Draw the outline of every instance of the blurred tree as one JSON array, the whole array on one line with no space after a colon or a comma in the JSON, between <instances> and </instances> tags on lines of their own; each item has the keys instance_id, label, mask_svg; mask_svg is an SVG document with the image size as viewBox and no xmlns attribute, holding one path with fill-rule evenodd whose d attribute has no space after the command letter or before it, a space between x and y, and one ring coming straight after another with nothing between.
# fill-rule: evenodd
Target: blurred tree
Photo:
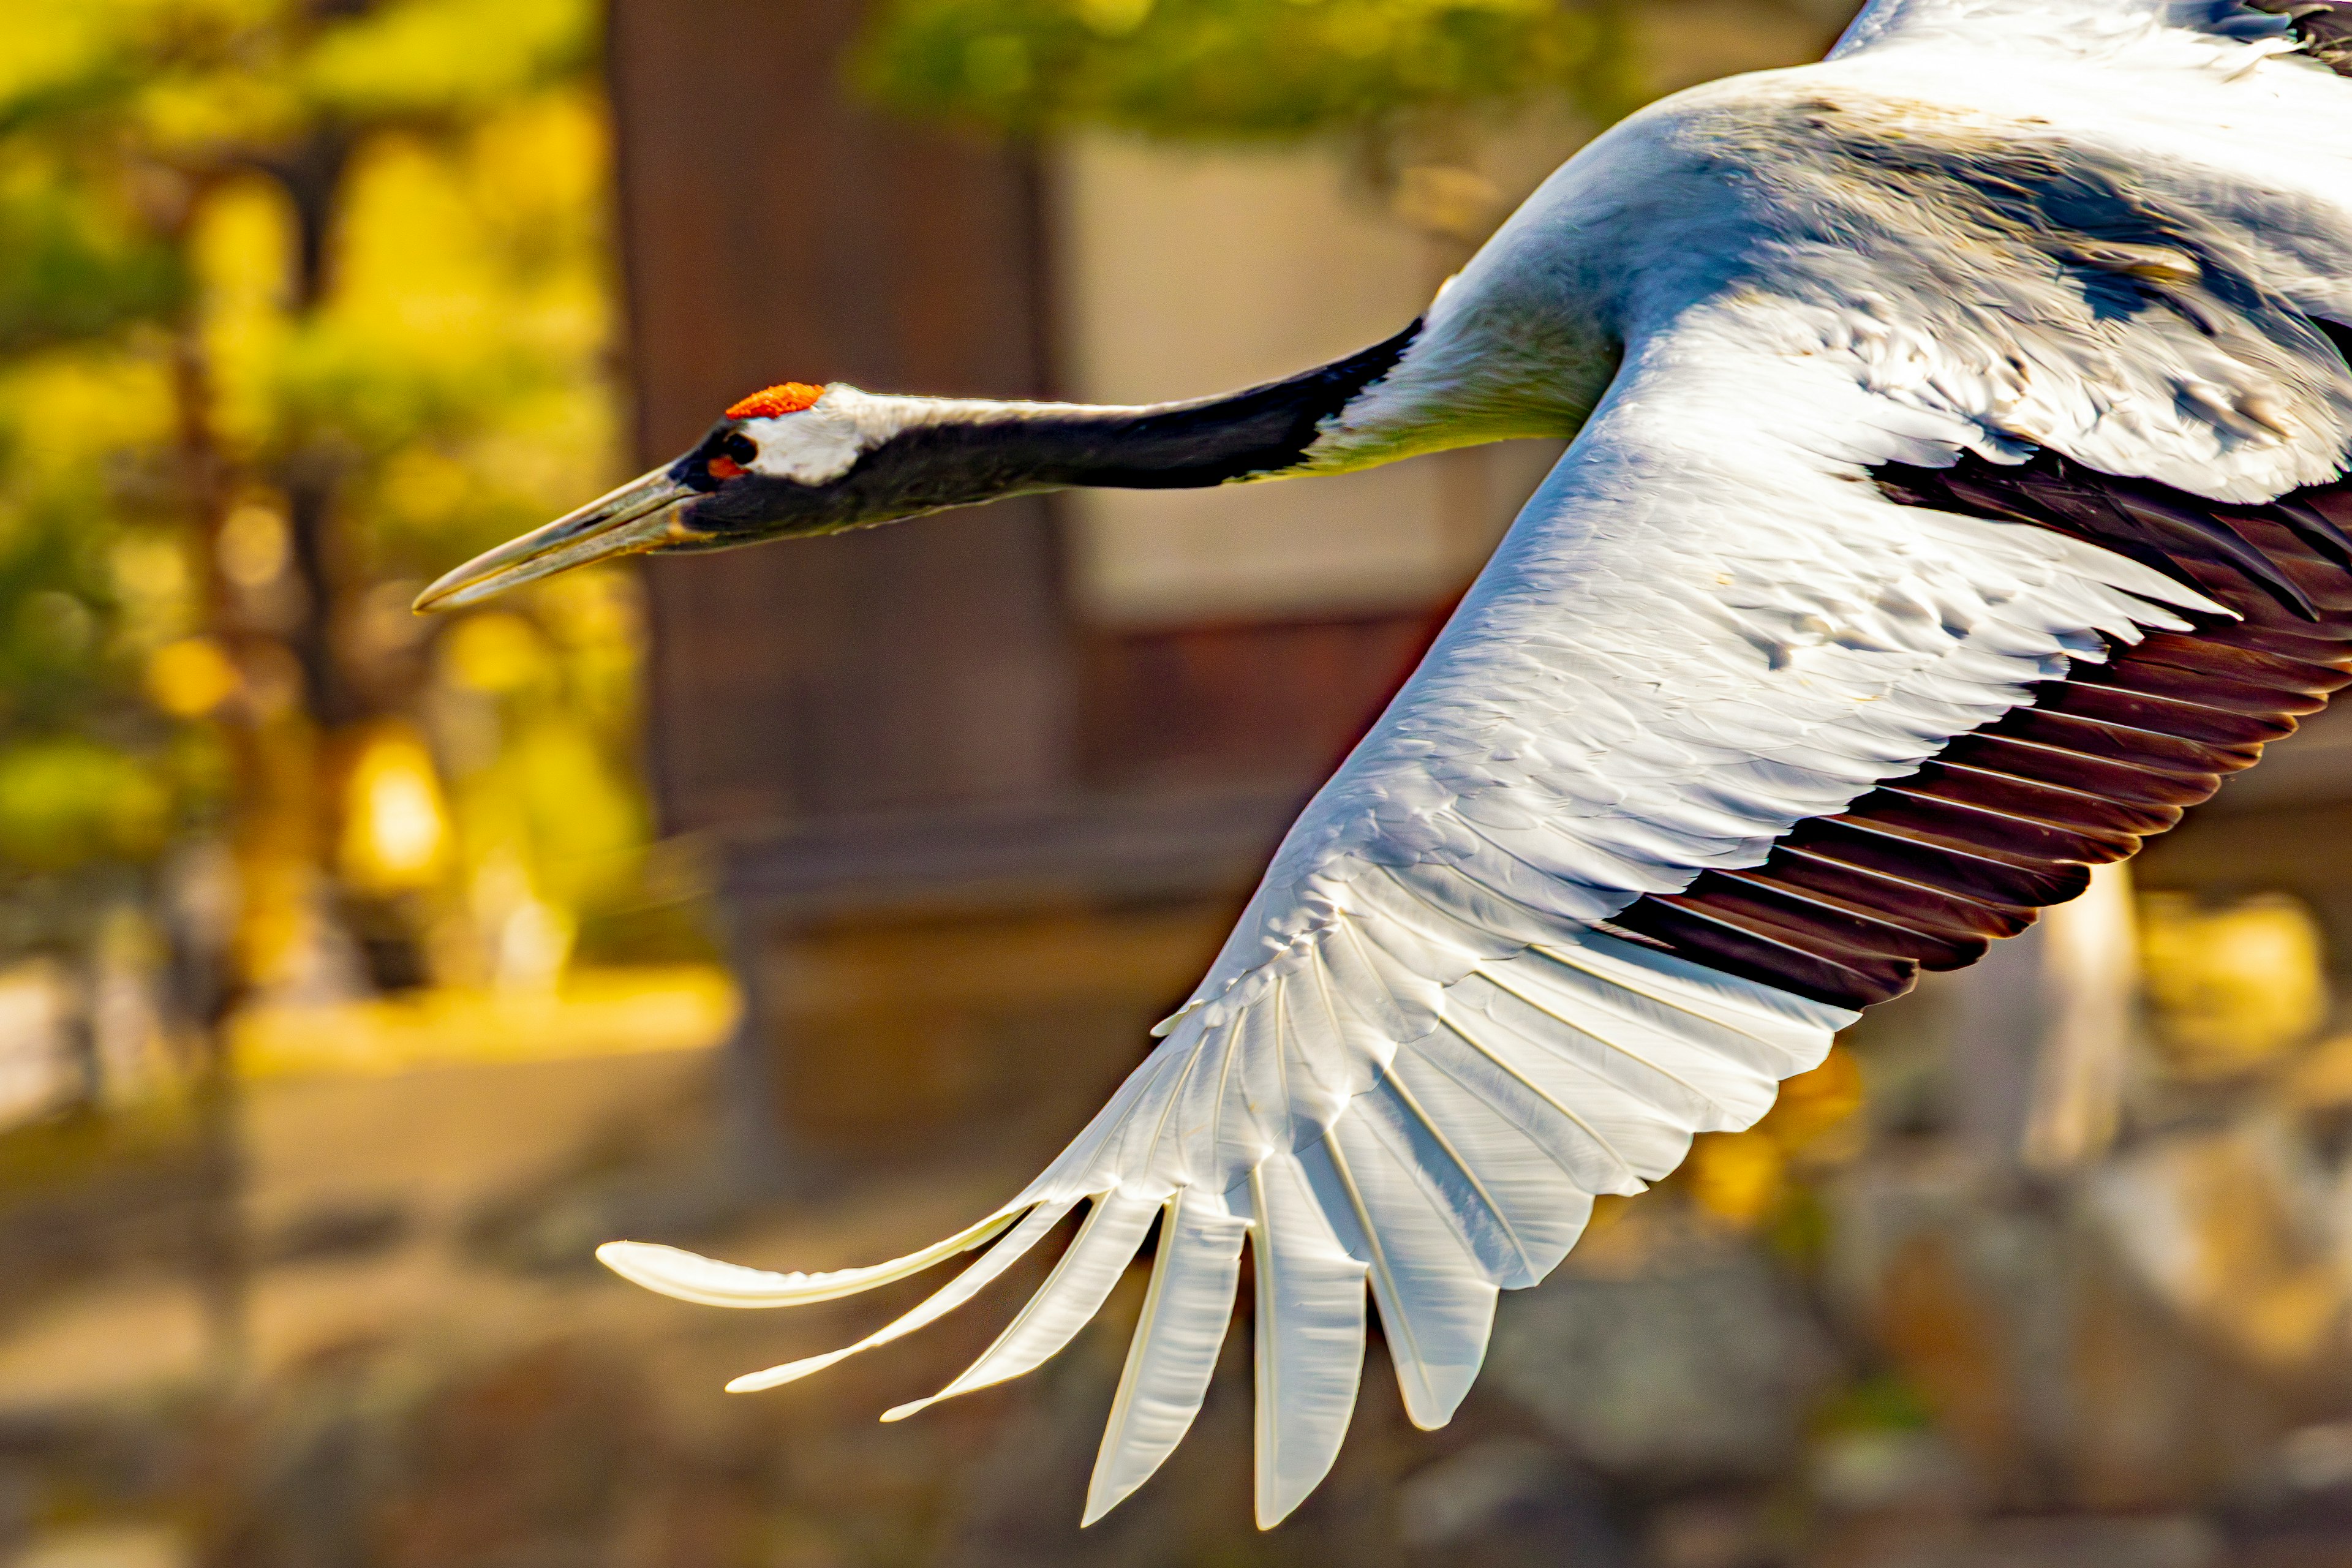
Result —
<instances>
[{"instance_id":1,"label":"blurred tree","mask_svg":"<svg viewBox=\"0 0 2352 1568\"><path fill-rule=\"evenodd\" d=\"M1399 122L1560 99L1605 121L1633 103L1619 0L889 0L856 63L861 83L880 100L905 110L1021 134L1097 124L1171 139L1289 138L1326 132L1393 129Z\"/></svg>"},{"instance_id":2,"label":"blurred tree","mask_svg":"<svg viewBox=\"0 0 2352 1568\"><path fill-rule=\"evenodd\" d=\"M583 593L626 600L626 579L576 584L515 607L550 627L530 689L492 711L475 704L405 606L422 577L600 489L617 450L604 219L605 121L594 68L600 7L580 0L0 0L0 962L51 953L44 974L90 976L144 951L197 1053L192 1105L203 1215L192 1237L223 1374L235 1375L246 1313L226 1016L248 991L297 999L417 977L425 952L450 954L450 973L547 981L562 965L579 909L625 882L646 825L629 769L634 714L610 667L634 664L629 614L604 615L591 648L572 635ZM79 1037L100 1095L139 1093L168 1080L98 1037L86 1005ZM561 839L530 829L550 797L575 804L585 829Z\"/></svg>"},{"instance_id":3,"label":"blurred tree","mask_svg":"<svg viewBox=\"0 0 2352 1568\"><path fill-rule=\"evenodd\" d=\"M567 737L569 764L609 861L642 841L645 823L626 766L631 714L610 699L610 648L577 656L559 638L530 701L481 725L461 713L404 603L426 569L521 529L598 484L615 448L604 216L604 121L593 75L599 8L578 0L0 0L0 868L50 897L15 900L0 951L75 940L92 905L128 896L173 908L140 869L191 832L226 831L237 849L237 981L331 992L352 966L354 924L383 980L413 966L420 927L474 919L468 879L517 862L530 887L583 880L524 846L479 842L448 814L443 773L478 771L545 731Z\"/></svg>"}]
</instances>

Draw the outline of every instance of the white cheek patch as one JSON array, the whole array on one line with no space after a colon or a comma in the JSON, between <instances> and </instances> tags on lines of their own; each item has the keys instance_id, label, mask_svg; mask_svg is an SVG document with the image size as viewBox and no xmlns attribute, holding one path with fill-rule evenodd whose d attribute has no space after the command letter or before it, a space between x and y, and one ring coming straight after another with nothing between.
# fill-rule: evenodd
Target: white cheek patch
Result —
<instances>
[{"instance_id":1,"label":"white cheek patch","mask_svg":"<svg viewBox=\"0 0 2352 1568\"><path fill-rule=\"evenodd\" d=\"M757 445L757 454L748 467L754 472L811 485L825 482L847 471L865 451L854 424L829 416L819 407L795 414L747 421L741 429Z\"/></svg>"},{"instance_id":2,"label":"white cheek patch","mask_svg":"<svg viewBox=\"0 0 2352 1568\"><path fill-rule=\"evenodd\" d=\"M745 421L740 429L754 441L759 451L749 467L751 471L807 485L822 484L843 476L866 453L897 431L904 422L903 413L893 405L906 400L873 397L854 387L836 383L810 408L793 414Z\"/></svg>"}]
</instances>

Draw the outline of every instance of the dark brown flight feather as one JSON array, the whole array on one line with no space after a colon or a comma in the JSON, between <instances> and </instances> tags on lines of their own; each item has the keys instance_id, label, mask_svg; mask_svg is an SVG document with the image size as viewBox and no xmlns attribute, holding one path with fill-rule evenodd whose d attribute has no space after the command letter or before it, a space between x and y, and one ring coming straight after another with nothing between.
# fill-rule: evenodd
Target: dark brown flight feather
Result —
<instances>
[{"instance_id":1,"label":"dark brown flight feather","mask_svg":"<svg viewBox=\"0 0 2352 1568\"><path fill-rule=\"evenodd\" d=\"M1644 896L1609 923L1697 963L1834 1005L1860 1007L1907 991L1920 970L1961 968L1981 955L1990 940L2023 931L2042 907L2080 895L2092 865L2127 858L2146 837L2163 831L2352 679L2352 483L2309 489L2266 506L2220 505L2147 481L2115 479L2046 452L2022 466L2001 466L1969 455L1948 470L1888 466L1875 478L1897 502L2053 529L2116 549L2194 588L2243 618L2196 615L2194 634L2155 634L2033 689L2030 701L1980 730L1956 738L1917 772L1872 790L1838 816L1797 824L1759 868L1703 874L1680 894Z\"/></svg>"}]
</instances>

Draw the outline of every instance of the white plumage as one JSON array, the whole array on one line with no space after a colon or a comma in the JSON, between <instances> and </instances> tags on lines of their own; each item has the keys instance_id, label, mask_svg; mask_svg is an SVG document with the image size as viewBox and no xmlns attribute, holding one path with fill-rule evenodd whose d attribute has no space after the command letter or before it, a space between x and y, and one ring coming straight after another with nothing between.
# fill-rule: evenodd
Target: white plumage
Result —
<instances>
[{"instance_id":1,"label":"white plumage","mask_svg":"<svg viewBox=\"0 0 2352 1568\"><path fill-rule=\"evenodd\" d=\"M1097 1310L1157 1220L1157 1263L1088 1492L1089 1521L1141 1485L1186 1432L1209 1383L1248 1249L1255 1278L1258 1521L1281 1520L1328 1472L1355 1403L1370 1302L1415 1423L1445 1423L1478 1372L1499 1290L1534 1286L1567 1254L1599 1194L1635 1193L1678 1164L1695 1133L1754 1123L1784 1078L1817 1065L1853 1008L1675 953L1613 922L1639 900L1763 865L1800 824L1823 819L2154 634L2193 635L2241 613L2163 563L2022 518L1897 504L1872 475L2054 454L2098 474L2250 506L2340 478L2352 429L2352 374L2315 321L2352 321L2352 84L2302 54L2284 20L2222 0L1878 0L1824 65L1732 80L1664 100L1611 132L1555 175L1441 297L1402 362L1318 428L1307 472L1507 435L1582 426L1407 689L1291 831L1231 940L1156 1050L1045 1173L992 1217L934 1247L870 1269L779 1276L627 1242L601 1256L642 1285L714 1306L777 1307L851 1294L993 1242L929 1300L855 1346L739 1379L737 1389L773 1387L936 1321L1082 1209L1077 1237L993 1345L936 1398L1019 1376L1058 1351Z\"/></svg>"}]
</instances>

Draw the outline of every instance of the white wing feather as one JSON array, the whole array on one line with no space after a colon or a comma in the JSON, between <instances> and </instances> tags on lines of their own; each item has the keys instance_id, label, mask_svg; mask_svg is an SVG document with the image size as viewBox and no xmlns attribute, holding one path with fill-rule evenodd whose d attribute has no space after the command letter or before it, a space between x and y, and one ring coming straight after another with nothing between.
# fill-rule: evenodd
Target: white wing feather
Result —
<instances>
[{"instance_id":1,"label":"white wing feather","mask_svg":"<svg viewBox=\"0 0 2352 1568\"><path fill-rule=\"evenodd\" d=\"M1246 1178L1255 1278L1255 1517L1267 1529L1287 1515L1319 1483L1336 1459L1355 1405L1364 1352L1366 1258L1340 1243L1331 1206L1311 1191L1298 1155L1274 1154L1254 1164ZM1382 1265L1376 1251L1369 1268L1377 1277Z\"/></svg>"},{"instance_id":2,"label":"white wing feather","mask_svg":"<svg viewBox=\"0 0 2352 1568\"><path fill-rule=\"evenodd\" d=\"M1248 1220L1225 1212L1218 1199L1184 1188L1169 1200L1161 1222L1167 1250L1166 1263L1155 1268L1090 1481L1082 1525L1094 1522L1149 1479L1189 1429L1205 1396L1234 1307L1243 1245L1251 1231Z\"/></svg>"},{"instance_id":3,"label":"white wing feather","mask_svg":"<svg viewBox=\"0 0 2352 1568\"><path fill-rule=\"evenodd\" d=\"M1674 282L1619 305L1626 356L1615 384L1387 715L1299 818L1207 979L1114 1099L1020 1197L957 1237L874 1269L777 1276L630 1243L604 1249L614 1268L656 1290L723 1306L791 1305L868 1289L1012 1232L936 1297L856 1345L740 1380L770 1387L912 1331L964 1301L1082 1204L1086 1223L1045 1284L941 1398L1019 1375L1063 1347L1100 1305L1157 1219L1159 1255L1088 1493L1089 1522L1143 1483L1188 1429L1218 1358L1246 1239L1256 1280L1257 1516L1271 1525L1304 1498L1334 1462L1358 1392L1369 1299L1379 1310L1409 1414L1425 1426L1450 1417L1483 1360L1497 1293L1539 1281L1574 1245L1597 1194L1634 1192L1675 1167L1697 1132L1748 1127L1854 1015L1686 963L1609 934L1604 922L1645 893L1679 891L1704 869L1755 867L1795 822L1834 811L2025 700L2028 688L2211 605L2146 567L2053 532L1895 506L1861 481L1870 465L2016 454L2031 439L2134 473L2210 472L2217 486L2269 493L2338 467L2350 411L2289 352L2230 371L2297 396L2288 434L2258 440L2174 395L2221 351L1996 302L1979 311L1908 262L1897 218L1883 251L1781 240L1770 268L1692 280L1675 258L1714 247L1752 263L1758 235L1709 229L1721 194L1666 178L1724 100L1701 94L1643 118L1566 172L1503 231L1431 316L1435 335L1545 270L1565 227L1651 221L1621 244L1629 277ZM1885 57L1894 80L1965 24L1977 45L2093 52L2237 49L2181 91L2212 91L2277 28L2258 21L2182 42L2175 0L1879 0L1830 66L1770 79L1791 104ZM2297 255L2343 238L2346 203L2253 261L2307 310L2346 291ZM2294 122L2293 85L2243 95L2247 122ZM2352 163L2332 154L2309 179L2352 184Z\"/></svg>"}]
</instances>

